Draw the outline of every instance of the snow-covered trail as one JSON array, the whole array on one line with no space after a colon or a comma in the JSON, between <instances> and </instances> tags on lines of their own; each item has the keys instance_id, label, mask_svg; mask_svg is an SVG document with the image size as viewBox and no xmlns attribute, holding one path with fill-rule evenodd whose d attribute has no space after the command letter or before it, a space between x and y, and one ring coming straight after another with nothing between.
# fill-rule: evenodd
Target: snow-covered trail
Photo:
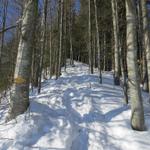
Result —
<instances>
[{"instance_id":1,"label":"snow-covered trail","mask_svg":"<svg viewBox=\"0 0 150 150\"><path fill-rule=\"evenodd\" d=\"M4 123L4 118L6 114L6 108L0 106L0 150L72 150L150 150L150 131L140 132L133 131L130 127L130 108L124 105L123 97L123 93L120 87L114 86L111 73L103 73L103 84L100 86L97 75L88 75L88 66L84 64L75 62L75 67L68 66L67 72L62 71L62 76L57 80L53 79L45 81L42 84L41 94L37 94L35 89L33 93L32 92L30 98L31 104L29 109L25 114L21 115L15 120L12 121L7 124ZM146 100L145 102L147 127L150 127L150 111L148 111L150 106Z\"/></svg>"}]
</instances>

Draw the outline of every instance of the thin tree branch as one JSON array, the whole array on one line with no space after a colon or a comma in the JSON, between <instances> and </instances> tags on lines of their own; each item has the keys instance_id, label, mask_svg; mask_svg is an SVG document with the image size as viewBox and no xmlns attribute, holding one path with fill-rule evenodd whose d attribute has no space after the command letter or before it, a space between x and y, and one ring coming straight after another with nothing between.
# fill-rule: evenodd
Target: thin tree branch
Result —
<instances>
[{"instance_id":1,"label":"thin tree branch","mask_svg":"<svg viewBox=\"0 0 150 150\"><path fill-rule=\"evenodd\" d=\"M17 27L17 23L16 25L13 25L4 29L5 30L0 30L0 34L1 34L7 31Z\"/></svg>"}]
</instances>

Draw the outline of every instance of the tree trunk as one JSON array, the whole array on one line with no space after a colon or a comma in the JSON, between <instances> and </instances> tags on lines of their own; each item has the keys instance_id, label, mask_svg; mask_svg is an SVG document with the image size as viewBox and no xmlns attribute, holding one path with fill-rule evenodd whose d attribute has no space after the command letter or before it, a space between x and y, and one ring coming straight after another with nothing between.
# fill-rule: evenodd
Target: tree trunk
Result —
<instances>
[{"instance_id":1,"label":"tree trunk","mask_svg":"<svg viewBox=\"0 0 150 150\"><path fill-rule=\"evenodd\" d=\"M100 57L101 59L100 45L99 32L98 20L97 9L97 2L98 1L94 0L95 12L95 20L96 34L96 42L98 53L98 67L99 73L100 83L102 83L102 79L101 66L101 61Z\"/></svg>"},{"instance_id":2,"label":"tree trunk","mask_svg":"<svg viewBox=\"0 0 150 150\"><path fill-rule=\"evenodd\" d=\"M137 24L136 9L136 5L134 0L126 0L126 11L127 29L127 57L128 75L129 87L129 91L131 102L131 109L132 113L131 120L131 125L134 130L137 130L142 131L145 129L144 122L144 113L143 109L142 98L141 94L139 77L137 61L137 32L136 28Z\"/></svg>"},{"instance_id":3,"label":"tree trunk","mask_svg":"<svg viewBox=\"0 0 150 150\"><path fill-rule=\"evenodd\" d=\"M61 70L62 56L62 46L63 32L63 5L64 1L62 0L60 0L60 4L61 2L60 7L60 17L59 28L60 32L59 37L59 58L58 69L58 73L60 77L61 74Z\"/></svg>"},{"instance_id":4,"label":"tree trunk","mask_svg":"<svg viewBox=\"0 0 150 150\"><path fill-rule=\"evenodd\" d=\"M32 47L33 37L33 33L35 26L35 20L37 16L38 6L38 1L36 0L26 0L25 5L25 9L24 9L21 32L20 42L18 48L17 62L16 63L14 78L14 83L12 88L12 92L9 109L9 113L7 119L6 117L6 121L13 119L20 114L24 113L27 109L29 105L29 82L31 73L31 69Z\"/></svg>"},{"instance_id":5,"label":"tree trunk","mask_svg":"<svg viewBox=\"0 0 150 150\"><path fill-rule=\"evenodd\" d=\"M96 65L97 62L96 57L97 56L96 49L96 36L94 32L93 39L93 43L92 41L93 45L92 43L93 47L93 64L94 68L98 67Z\"/></svg>"},{"instance_id":6,"label":"tree trunk","mask_svg":"<svg viewBox=\"0 0 150 150\"><path fill-rule=\"evenodd\" d=\"M104 63L103 70L106 71L107 71L107 60L106 62L107 56L106 58L107 54L106 41L106 33L104 33L103 38L103 42L102 40L103 45L104 59Z\"/></svg>"},{"instance_id":7,"label":"tree trunk","mask_svg":"<svg viewBox=\"0 0 150 150\"><path fill-rule=\"evenodd\" d=\"M58 79L59 75L59 71L58 67L59 61L59 53L60 47L59 49L60 45L60 32L59 34L60 30L59 32L60 28L60 0L58 0L57 9L57 28L58 32L57 37L56 47L55 54L55 69L56 81Z\"/></svg>"},{"instance_id":8,"label":"tree trunk","mask_svg":"<svg viewBox=\"0 0 150 150\"><path fill-rule=\"evenodd\" d=\"M118 17L117 4L116 0L112 0L112 10L113 22L113 26L114 32L113 30L114 34L114 51L115 57L114 56L115 60L115 61L114 65L115 63L114 78L114 84L116 85L120 85L120 72L119 68L120 70L119 61L119 46L118 31L119 33L118 29L119 31L118 26Z\"/></svg>"},{"instance_id":9,"label":"tree trunk","mask_svg":"<svg viewBox=\"0 0 150 150\"><path fill-rule=\"evenodd\" d=\"M146 57L145 50L143 50L143 67L142 68L143 76L142 80L144 80L142 82L143 86L143 90L147 92L149 92L149 89L148 84L149 86L148 81L148 72L147 68L148 70L147 66L147 62Z\"/></svg>"},{"instance_id":10,"label":"tree trunk","mask_svg":"<svg viewBox=\"0 0 150 150\"><path fill-rule=\"evenodd\" d=\"M3 10L2 23L2 31L4 31L6 26L6 22L7 12L8 4L8 0L5 0L3 6ZM5 32L4 32L0 33L1 44L0 47L0 74L1 72L1 67L2 63L1 65L2 61L2 54L4 46L4 40Z\"/></svg>"},{"instance_id":11,"label":"tree trunk","mask_svg":"<svg viewBox=\"0 0 150 150\"><path fill-rule=\"evenodd\" d=\"M65 46L64 47L64 65L65 71L66 73L67 63L67 1L65 1L64 4L64 15L65 13L64 18L64 34L65 34L64 38L64 42Z\"/></svg>"},{"instance_id":12,"label":"tree trunk","mask_svg":"<svg viewBox=\"0 0 150 150\"><path fill-rule=\"evenodd\" d=\"M137 27L138 31L137 29L138 33L137 31L138 39L137 37L138 47L138 56L139 68L140 78L140 82L142 82L143 77L142 66L142 62L143 48L143 43L142 38L143 40L142 35L143 31L142 24L142 16L141 5L141 1L139 0L137 0L137 11L138 25Z\"/></svg>"},{"instance_id":13,"label":"tree trunk","mask_svg":"<svg viewBox=\"0 0 150 150\"><path fill-rule=\"evenodd\" d=\"M148 89L150 94L150 40L149 25L148 18L147 9L146 2L145 0L141 0L142 17L143 21L143 45L147 61L146 60L147 64L147 68L148 82L148 87L147 91Z\"/></svg>"},{"instance_id":14,"label":"tree trunk","mask_svg":"<svg viewBox=\"0 0 150 150\"><path fill-rule=\"evenodd\" d=\"M69 25L70 39L70 65L74 65L73 56L73 49L72 36L72 16L73 18L72 9L72 4L70 0L70 12L69 21Z\"/></svg>"},{"instance_id":15,"label":"tree trunk","mask_svg":"<svg viewBox=\"0 0 150 150\"><path fill-rule=\"evenodd\" d=\"M92 42L91 35L91 0L88 0L88 6L89 10L88 8L89 12L88 11L89 15L88 26L89 27L88 30L89 38L88 43L89 41L88 45L89 43L88 47L89 45L89 50L88 48L89 52L89 70L92 75L93 73L93 64L92 53L91 45L92 46L91 42L92 44L91 40Z\"/></svg>"},{"instance_id":16,"label":"tree trunk","mask_svg":"<svg viewBox=\"0 0 150 150\"><path fill-rule=\"evenodd\" d=\"M45 51L46 36L46 30L47 24L46 26L47 20L47 6L48 0L44 0L44 7L42 19L41 26L42 33L41 34L41 39L40 43L41 43L40 61L39 72L38 87L38 93L40 93L41 89L41 81L42 77L43 63Z\"/></svg>"},{"instance_id":17,"label":"tree trunk","mask_svg":"<svg viewBox=\"0 0 150 150\"><path fill-rule=\"evenodd\" d=\"M120 35L120 53L121 51L120 58L121 68L122 74L122 78L123 82L122 80L122 86L124 94L125 104L128 104L128 100L129 102L128 97L128 86L127 77L126 62L126 55L125 48L125 44L124 43L126 42L123 42L127 39L123 36L125 35L123 33L121 37Z\"/></svg>"},{"instance_id":18,"label":"tree trunk","mask_svg":"<svg viewBox=\"0 0 150 150\"><path fill-rule=\"evenodd\" d=\"M52 56L53 52L52 51L52 1L49 2L51 2L50 7L50 42L49 40L50 44L49 42L50 46L49 44L50 48L49 46L50 52L49 50L50 56L49 57L50 61L49 59L50 63L49 61L50 65L49 63L50 70L49 68L50 72L50 79L52 77L53 73L53 69L52 65L53 67L52 62L52 58L53 60Z\"/></svg>"}]
</instances>

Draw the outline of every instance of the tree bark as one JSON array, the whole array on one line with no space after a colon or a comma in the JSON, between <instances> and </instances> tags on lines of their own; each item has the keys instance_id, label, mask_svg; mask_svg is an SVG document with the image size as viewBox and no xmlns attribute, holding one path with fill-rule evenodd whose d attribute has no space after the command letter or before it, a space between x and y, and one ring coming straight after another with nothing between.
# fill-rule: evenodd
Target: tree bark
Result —
<instances>
[{"instance_id":1,"label":"tree bark","mask_svg":"<svg viewBox=\"0 0 150 150\"><path fill-rule=\"evenodd\" d=\"M2 23L2 32L0 34L1 41L0 50L0 73L1 71L1 66L2 64L1 65L2 61L2 54L4 46L5 30L6 32L5 26L6 28L6 22L7 12L8 4L8 0L5 0L3 6L3 10Z\"/></svg>"},{"instance_id":2,"label":"tree bark","mask_svg":"<svg viewBox=\"0 0 150 150\"><path fill-rule=\"evenodd\" d=\"M141 92L140 87L140 82L138 70L137 59L137 24L136 9L136 5L134 0L126 0L126 12L127 30L127 61L128 73L129 89L129 93L131 101L131 109L132 113L131 118L131 125L134 130L137 130L142 131L145 129L144 122L144 114L142 100Z\"/></svg>"},{"instance_id":3,"label":"tree bark","mask_svg":"<svg viewBox=\"0 0 150 150\"><path fill-rule=\"evenodd\" d=\"M150 38L149 27L148 16L147 11L146 2L145 0L141 0L142 17L143 23L143 43L144 51L144 55L146 55L147 68L148 82L148 87L147 91L148 89L150 94ZM145 64L146 66L146 63Z\"/></svg>"},{"instance_id":4,"label":"tree bark","mask_svg":"<svg viewBox=\"0 0 150 150\"><path fill-rule=\"evenodd\" d=\"M60 22L59 27L60 32L59 37L59 56L58 69L58 73L60 77L61 73L61 69L62 57L62 46L63 32L63 5L64 1L62 0L60 0L60 4L61 2L60 7L60 20L59 24Z\"/></svg>"},{"instance_id":5,"label":"tree bark","mask_svg":"<svg viewBox=\"0 0 150 150\"><path fill-rule=\"evenodd\" d=\"M102 78L101 65L101 61L100 57L101 59L100 45L99 32L98 20L97 9L97 2L98 1L94 0L95 12L95 20L96 34L96 42L98 53L98 65L99 75L100 83L102 83Z\"/></svg>"},{"instance_id":6,"label":"tree bark","mask_svg":"<svg viewBox=\"0 0 150 150\"><path fill-rule=\"evenodd\" d=\"M41 35L41 39L40 43L41 43L40 61L39 72L38 87L38 93L40 93L41 89L41 81L42 77L43 63L45 51L46 37L46 32L47 24L46 26L47 20L47 6L48 0L44 0L44 7L42 19L41 26L42 31Z\"/></svg>"},{"instance_id":7,"label":"tree bark","mask_svg":"<svg viewBox=\"0 0 150 150\"><path fill-rule=\"evenodd\" d=\"M117 4L116 0L112 0L111 3L112 1L112 11L113 21L113 25L114 41L114 51L115 57L114 56L115 60L115 61L114 65L115 63L114 78L114 84L116 85L120 85L120 72L119 68L120 70L119 61L119 44L118 33L119 35L118 31L119 33L118 24L118 17Z\"/></svg>"},{"instance_id":8,"label":"tree bark","mask_svg":"<svg viewBox=\"0 0 150 150\"><path fill-rule=\"evenodd\" d=\"M88 16L89 17L88 24L88 35L89 33L88 37L89 35L88 39L89 37L88 43L89 41L89 46L88 44L89 48L88 51L89 49L89 70L92 75L93 73L93 64L92 53L92 49L91 48L92 44L90 43L92 43L91 34L91 0L88 0L88 11L89 9Z\"/></svg>"},{"instance_id":9,"label":"tree bark","mask_svg":"<svg viewBox=\"0 0 150 150\"><path fill-rule=\"evenodd\" d=\"M36 0L26 0L25 5L25 7L22 19L22 24L20 42L18 48L17 62L16 63L14 78L14 83L12 89L12 93L10 101L9 112L8 117L7 115L6 121L13 119L20 114L24 113L27 109L29 105L29 84L31 72L31 67L32 49L33 33L35 26L35 21L37 14L36 16L38 9L38 1Z\"/></svg>"},{"instance_id":10,"label":"tree bark","mask_svg":"<svg viewBox=\"0 0 150 150\"><path fill-rule=\"evenodd\" d=\"M69 25L70 39L70 65L74 65L73 56L73 48L72 35L72 19L73 15L72 12L72 4L70 0L70 12L69 21Z\"/></svg>"},{"instance_id":11,"label":"tree bark","mask_svg":"<svg viewBox=\"0 0 150 150\"><path fill-rule=\"evenodd\" d=\"M52 51L52 1L49 2L51 2L50 7L50 39L49 43L50 49L49 47L50 51L49 49L50 54L49 59L50 63L49 61L50 65L49 63L50 70L49 68L50 72L50 79L52 77L53 73L53 69L52 65L53 67L52 62L52 58L53 60L52 56L53 52Z\"/></svg>"}]
</instances>

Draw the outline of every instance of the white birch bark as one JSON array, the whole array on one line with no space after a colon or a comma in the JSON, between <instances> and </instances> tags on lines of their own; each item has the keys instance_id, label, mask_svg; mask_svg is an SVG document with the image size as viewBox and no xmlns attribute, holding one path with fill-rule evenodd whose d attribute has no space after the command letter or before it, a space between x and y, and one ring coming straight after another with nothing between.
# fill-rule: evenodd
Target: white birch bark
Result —
<instances>
[{"instance_id":1,"label":"white birch bark","mask_svg":"<svg viewBox=\"0 0 150 150\"><path fill-rule=\"evenodd\" d=\"M144 114L142 100L141 92L140 87L140 82L138 70L137 59L137 30L136 26L137 24L136 9L136 5L134 0L126 0L126 12L127 30L127 61L128 73L129 89L129 93L131 101L131 109L132 113L131 118L131 125L134 130L140 130L140 131L144 130Z\"/></svg>"},{"instance_id":2,"label":"white birch bark","mask_svg":"<svg viewBox=\"0 0 150 150\"><path fill-rule=\"evenodd\" d=\"M8 121L14 118L20 114L25 112L27 109L29 105L29 83L31 72L31 67L32 61L31 63L32 53L32 49L33 33L35 26L35 21L38 8L38 1L36 0L26 0L23 14L22 21L21 35L19 44L18 48L18 52L15 70L14 78L14 82L12 90L12 94L10 102L9 113L6 119L6 121Z\"/></svg>"},{"instance_id":3,"label":"white birch bark","mask_svg":"<svg viewBox=\"0 0 150 150\"><path fill-rule=\"evenodd\" d=\"M119 65L119 44L118 33L119 35L118 31L119 33L118 28L118 16L117 12L118 14L117 8L117 4L116 0L112 0L111 2L112 6L112 10L113 24L114 41L114 58L115 62L114 65L115 63L114 78L114 83L115 85L119 85L120 84L120 80L119 77L120 79L119 70L120 66Z\"/></svg>"},{"instance_id":4,"label":"white birch bark","mask_svg":"<svg viewBox=\"0 0 150 150\"><path fill-rule=\"evenodd\" d=\"M100 60L101 56L100 52L101 54L100 49L100 45L99 32L98 20L97 9L97 2L98 1L94 0L95 12L95 20L96 34L96 42L98 53L98 67L99 73L100 83L102 83L102 79L101 66L101 58Z\"/></svg>"}]
</instances>

